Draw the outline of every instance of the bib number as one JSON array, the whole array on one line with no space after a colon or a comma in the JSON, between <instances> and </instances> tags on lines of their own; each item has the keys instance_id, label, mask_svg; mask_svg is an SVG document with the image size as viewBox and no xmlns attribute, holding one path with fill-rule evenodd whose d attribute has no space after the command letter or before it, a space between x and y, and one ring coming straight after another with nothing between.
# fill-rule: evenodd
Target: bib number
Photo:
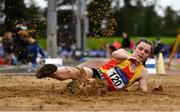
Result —
<instances>
[{"instance_id":1,"label":"bib number","mask_svg":"<svg viewBox=\"0 0 180 112\"><path fill-rule=\"evenodd\" d=\"M124 77L121 72L120 74L119 71L118 71L114 68L113 68L109 70L108 69L107 74L108 76L112 82L113 86L117 89L121 89L122 88L127 84L127 79L126 81L122 81L125 79L121 77Z\"/></svg>"}]
</instances>

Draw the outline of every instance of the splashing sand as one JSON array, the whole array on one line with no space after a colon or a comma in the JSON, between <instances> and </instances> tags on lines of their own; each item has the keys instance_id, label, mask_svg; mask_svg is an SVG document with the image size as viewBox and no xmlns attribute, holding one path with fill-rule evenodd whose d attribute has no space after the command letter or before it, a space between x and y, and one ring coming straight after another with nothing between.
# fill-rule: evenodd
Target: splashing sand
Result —
<instances>
[{"instance_id":1,"label":"splashing sand","mask_svg":"<svg viewBox=\"0 0 180 112\"><path fill-rule=\"evenodd\" d=\"M83 95L88 96L97 95L99 96L107 94L108 91L109 93L109 91L106 85L102 80L98 79L94 80L92 80L80 81L74 80L67 85L64 90L64 93L67 94L67 93L73 95Z\"/></svg>"}]
</instances>

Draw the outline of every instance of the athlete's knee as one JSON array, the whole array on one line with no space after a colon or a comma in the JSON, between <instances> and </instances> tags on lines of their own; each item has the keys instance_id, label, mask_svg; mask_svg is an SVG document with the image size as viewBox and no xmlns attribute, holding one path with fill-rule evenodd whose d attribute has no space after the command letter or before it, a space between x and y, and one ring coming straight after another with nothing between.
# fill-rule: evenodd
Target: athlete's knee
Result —
<instances>
[{"instance_id":1,"label":"athlete's knee","mask_svg":"<svg viewBox=\"0 0 180 112\"><path fill-rule=\"evenodd\" d=\"M76 72L74 77L78 80L82 80L86 79L87 74L86 73L86 72L83 67L74 67L75 70L76 68Z\"/></svg>"}]
</instances>

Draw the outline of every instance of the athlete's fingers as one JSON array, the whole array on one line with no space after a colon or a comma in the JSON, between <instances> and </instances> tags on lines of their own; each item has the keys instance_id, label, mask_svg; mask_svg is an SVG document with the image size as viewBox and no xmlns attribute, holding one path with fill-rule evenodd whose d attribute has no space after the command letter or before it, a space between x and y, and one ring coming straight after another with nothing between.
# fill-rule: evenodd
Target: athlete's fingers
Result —
<instances>
[{"instance_id":1,"label":"athlete's fingers","mask_svg":"<svg viewBox=\"0 0 180 112\"><path fill-rule=\"evenodd\" d=\"M137 59L136 58L135 64L138 65L142 63L142 62Z\"/></svg>"},{"instance_id":2,"label":"athlete's fingers","mask_svg":"<svg viewBox=\"0 0 180 112\"><path fill-rule=\"evenodd\" d=\"M156 91L162 92L164 88L163 87L162 85L158 85L160 86L155 86L152 88L152 92L158 92Z\"/></svg>"},{"instance_id":3,"label":"athlete's fingers","mask_svg":"<svg viewBox=\"0 0 180 112\"><path fill-rule=\"evenodd\" d=\"M136 58L132 56L131 56L127 59L129 60L137 65L141 64L143 62L140 61Z\"/></svg>"}]
</instances>

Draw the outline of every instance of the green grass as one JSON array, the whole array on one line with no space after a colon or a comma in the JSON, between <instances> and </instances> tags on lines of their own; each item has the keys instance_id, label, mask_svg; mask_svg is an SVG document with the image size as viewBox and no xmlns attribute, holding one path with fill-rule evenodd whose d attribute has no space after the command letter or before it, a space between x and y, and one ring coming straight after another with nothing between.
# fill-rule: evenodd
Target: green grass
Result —
<instances>
[{"instance_id":1,"label":"green grass","mask_svg":"<svg viewBox=\"0 0 180 112\"><path fill-rule=\"evenodd\" d=\"M97 37L99 38L95 37L88 37L87 40L87 48L90 49L98 49L102 47L104 46L102 45L111 44L115 41L113 40L115 40L119 41L121 44L122 40L122 37ZM173 37L160 37L160 39L165 45L169 45L171 46L175 40L177 38ZM47 47L47 39L43 38L44 39L39 39L38 42L41 47L46 49ZM156 41L156 37L148 37L146 38L154 42ZM137 37L132 37L130 38L136 42L139 38Z\"/></svg>"},{"instance_id":2,"label":"green grass","mask_svg":"<svg viewBox=\"0 0 180 112\"><path fill-rule=\"evenodd\" d=\"M46 49L47 47L47 39L43 38L39 39L38 40L38 44L39 44L41 48Z\"/></svg>"},{"instance_id":3,"label":"green grass","mask_svg":"<svg viewBox=\"0 0 180 112\"><path fill-rule=\"evenodd\" d=\"M122 37L100 37L102 38L89 37L87 40L87 48L92 49L98 49L105 44L111 44L115 41L113 40L118 40L121 44L122 42ZM175 37L160 37L160 39L165 45L169 45L171 46L175 40ZM156 37L147 37L147 39L151 40L154 44L156 40ZM139 38L137 37L132 37L130 38L136 42Z\"/></svg>"}]
</instances>

